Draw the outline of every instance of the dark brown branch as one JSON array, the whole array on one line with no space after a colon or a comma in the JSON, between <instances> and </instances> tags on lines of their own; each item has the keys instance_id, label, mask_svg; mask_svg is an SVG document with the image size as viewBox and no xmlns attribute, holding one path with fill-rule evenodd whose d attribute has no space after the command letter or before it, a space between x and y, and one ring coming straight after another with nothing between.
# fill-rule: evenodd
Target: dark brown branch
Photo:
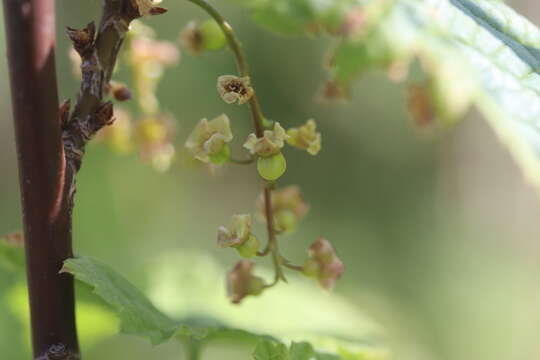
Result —
<instances>
[{"instance_id":1,"label":"dark brown branch","mask_svg":"<svg viewBox=\"0 0 540 360\"><path fill-rule=\"evenodd\" d=\"M79 352L75 324L73 278L66 274L58 274L64 260L72 255L70 217L66 215L63 195L65 166L58 113L58 98L54 56L55 40L54 0L3 0L14 119L15 125L26 249L28 286L29 290L33 350L35 359L77 359Z\"/></svg>"},{"instance_id":2,"label":"dark brown branch","mask_svg":"<svg viewBox=\"0 0 540 360\"><path fill-rule=\"evenodd\" d=\"M86 144L101 128L112 123L113 119L113 110L112 103L103 101L115 66L117 56L126 34L131 21L140 16L134 0L105 0L101 22L96 37L96 29L93 22L82 29L67 28L67 33L73 43L75 49L81 57L81 64L82 80L80 90L75 107L71 115L69 115L69 103L63 104L62 127L63 131L62 135L66 158L66 194L71 212L75 190L75 177L81 166Z\"/></svg>"}]
</instances>

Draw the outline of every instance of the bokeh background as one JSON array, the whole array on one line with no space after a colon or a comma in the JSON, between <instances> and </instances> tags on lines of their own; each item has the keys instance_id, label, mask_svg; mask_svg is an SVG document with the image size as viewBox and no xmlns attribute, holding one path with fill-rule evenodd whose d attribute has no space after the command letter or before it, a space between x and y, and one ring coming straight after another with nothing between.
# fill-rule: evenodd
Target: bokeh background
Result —
<instances>
[{"instance_id":1,"label":"bokeh background","mask_svg":"<svg viewBox=\"0 0 540 360\"><path fill-rule=\"evenodd\" d=\"M487 124L473 110L458 125L435 137L417 132L406 112L405 88L390 82L382 72L368 75L355 85L352 103L333 107L315 102L313 98L326 75L321 65L330 39L281 37L254 26L245 10L228 2L218 3L242 37L263 107L269 117L291 127L312 117L318 120L323 136L323 151L315 158L293 150L286 150L289 167L280 184L299 184L312 210L293 236L282 239L283 251L299 263L310 243L320 234L333 241L348 269L326 304L323 300L316 316L356 329L342 310L333 317L333 300L363 314L381 326L396 360L459 360L482 359L528 360L540 357L540 313L540 203L537 191L524 181L522 174ZM190 272L201 272L211 287L224 288L221 282L207 273L232 266L237 257L232 252L215 248L216 227L226 223L232 213L252 211L261 185L253 168L228 166L213 174L191 168L181 161L175 162L169 172L159 173L133 155L118 155L99 143L90 146L80 175L74 219L75 252L101 259L151 294L152 298L173 313L185 301L149 275L148 268L183 272L184 277L168 280L186 294L190 293ZM179 149L196 122L203 117L213 117L227 111L240 140L251 131L247 108L224 105L215 92L215 78L234 71L234 62L223 50L196 58L184 53L180 65L168 71L157 92L163 106L177 118ZM80 340L87 359L182 359L181 345L173 343L154 348L144 340L115 334L115 324L89 305L89 314L78 323L88 322ZM0 185L0 234L21 228L16 158L5 55L0 58ZM29 359L23 284L20 276L0 271L0 359ZM67 55L69 43L62 34L65 26L79 26L99 17L100 1L57 1L59 38L57 58L61 98L74 97L78 87ZM250 305L230 310L231 320L244 318L245 322L275 322L277 330L299 320L289 314L309 300L295 297L294 283L279 291L292 295L256 308L265 299L249 299ZM168 14L148 21L160 38L176 41L179 31L191 19L206 19L205 15L188 3L170 1ZM203 359L249 359L249 349L225 343L210 348ZM540 5L534 0L517 0L509 3L540 26ZM191 260L213 258L217 267L187 267L189 262L161 260L164 254L186 254ZM297 285L309 293L319 290L307 279ZM0 47L5 54L4 37L0 32ZM208 292L209 298L225 296Z\"/></svg>"}]
</instances>

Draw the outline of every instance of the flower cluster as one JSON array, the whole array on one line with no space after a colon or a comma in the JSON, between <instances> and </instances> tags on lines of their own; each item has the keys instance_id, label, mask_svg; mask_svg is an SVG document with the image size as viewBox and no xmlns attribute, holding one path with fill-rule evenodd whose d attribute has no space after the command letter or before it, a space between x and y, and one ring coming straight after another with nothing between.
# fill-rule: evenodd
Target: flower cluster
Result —
<instances>
[{"instance_id":1,"label":"flower cluster","mask_svg":"<svg viewBox=\"0 0 540 360\"><path fill-rule=\"evenodd\" d=\"M227 276L228 295L233 303L240 303L246 296L259 294L266 289L285 279L282 268L287 267L301 272L308 276L317 278L322 287L330 290L343 271L343 265L327 240L319 239L310 248L310 257L303 266L291 265L278 251L277 235L292 233L301 219L307 214L309 207L302 198L298 185L275 190L275 183L286 171L287 165L283 150L286 145L305 151L312 155L317 155L321 149L321 135L314 120L310 119L303 125L286 129L278 122L263 121L262 114L257 114L255 119L256 131L248 135L242 146L248 152L248 161L235 160L231 155L230 144L234 138L230 119L224 114L210 121L205 118L199 121L187 139L185 146L189 153L200 162L221 165L225 163L250 163L256 160L259 175L268 182L256 205L259 210L258 219L267 224L268 242L265 248L261 251L259 241L252 231L252 216L248 214L234 215L229 225L219 227L217 233L217 244L222 248L233 248L244 258L272 255L275 271L275 278L272 283L268 283L253 274L255 263L242 259ZM249 103L253 111L259 111L255 91L248 76L223 75L218 78L217 85L218 93L226 104L242 104ZM195 33L184 31L184 42L195 37ZM195 42L191 41L192 52L199 52Z\"/></svg>"}]
</instances>

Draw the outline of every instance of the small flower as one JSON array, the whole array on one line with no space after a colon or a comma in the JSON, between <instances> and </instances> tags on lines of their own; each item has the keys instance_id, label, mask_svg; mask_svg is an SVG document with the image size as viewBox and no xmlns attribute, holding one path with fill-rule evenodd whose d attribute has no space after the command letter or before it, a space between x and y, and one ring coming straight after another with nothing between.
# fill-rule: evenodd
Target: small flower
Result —
<instances>
[{"instance_id":1,"label":"small flower","mask_svg":"<svg viewBox=\"0 0 540 360\"><path fill-rule=\"evenodd\" d=\"M132 137L133 127L131 118L128 112L124 109L116 105L114 112L115 121L112 125L104 128L97 134L95 139L98 141L102 141L108 145L113 151L125 154L131 152L134 146Z\"/></svg>"},{"instance_id":2,"label":"small flower","mask_svg":"<svg viewBox=\"0 0 540 360\"><path fill-rule=\"evenodd\" d=\"M228 247L232 247L237 246L241 244L247 240L251 234L251 229L252 219L251 215L243 214L241 215L234 215L231 220L229 227L222 226L218 228L218 245L223 248Z\"/></svg>"},{"instance_id":3,"label":"small flower","mask_svg":"<svg viewBox=\"0 0 540 360\"><path fill-rule=\"evenodd\" d=\"M272 191L271 200L272 210L274 217L274 226L276 231L281 232L292 232L295 228L297 223L302 219L303 219L309 210L309 205L305 203L298 186L292 185L279 190ZM265 221L265 207L264 196L262 193L257 202L257 207L259 210L259 214L258 218Z\"/></svg>"},{"instance_id":4,"label":"small flower","mask_svg":"<svg viewBox=\"0 0 540 360\"><path fill-rule=\"evenodd\" d=\"M222 98L226 103L231 104L238 102L238 104L243 104L247 102L251 99L254 94L254 90L251 86L250 79L249 77L239 77L232 75L223 75L218 78L217 87L218 92Z\"/></svg>"},{"instance_id":5,"label":"small flower","mask_svg":"<svg viewBox=\"0 0 540 360\"><path fill-rule=\"evenodd\" d=\"M269 157L278 154L284 146L284 142L289 138L285 131L278 122L275 122L273 130L265 130L263 138L258 138L254 133L250 134L247 139L243 146L250 151L251 154L255 154L262 157Z\"/></svg>"},{"instance_id":6,"label":"small flower","mask_svg":"<svg viewBox=\"0 0 540 360\"><path fill-rule=\"evenodd\" d=\"M146 117L136 123L135 135L140 151L140 155L143 160L151 163L156 170L161 171L165 171L169 169L176 152L172 142L175 135L175 120L171 115L164 113Z\"/></svg>"},{"instance_id":7,"label":"small flower","mask_svg":"<svg viewBox=\"0 0 540 360\"><path fill-rule=\"evenodd\" d=\"M217 156L228 148L227 143L233 139L233 135L230 126L229 118L224 113L213 120L209 121L205 118L200 121L190 135L186 142L185 146L193 155L197 159L203 162L207 163L212 160L212 156Z\"/></svg>"},{"instance_id":8,"label":"small flower","mask_svg":"<svg viewBox=\"0 0 540 360\"><path fill-rule=\"evenodd\" d=\"M167 41L155 40L150 37L140 36L132 38L131 48L132 52L131 61L136 64L140 63L149 62L155 63L160 65L171 66L178 63L180 56L178 49L172 42Z\"/></svg>"},{"instance_id":9,"label":"small flower","mask_svg":"<svg viewBox=\"0 0 540 360\"><path fill-rule=\"evenodd\" d=\"M252 273L255 265L253 262L246 260L242 260L236 264L236 265L227 275L227 290L228 296L234 304L239 304L246 296L253 295L255 296L261 294L265 285L263 280L259 277L253 275Z\"/></svg>"},{"instance_id":10,"label":"small flower","mask_svg":"<svg viewBox=\"0 0 540 360\"><path fill-rule=\"evenodd\" d=\"M304 265L304 275L312 277L316 277L321 285L324 289L331 290L344 271L344 265L337 255L335 250L329 241L323 238L319 238L310 246L309 251L310 258L309 258Z\"/></svg>"},{"instance_id":11,"label":"small flower","mask_svg":"<svg viewBox=\"0 0 540 360\"><path fill-rule=\"evenodd\" d=\"M229 227L222 226L218 228L218 245L223 248L228 247L236 248L240 255L246 258L249 258L255 256L259 249L259 240L251 233L252 215L234 215L231 220Z\"/></svg>"},{"instance_id":12,"label":"small flower","mask_svg":"<svg viewBox=\"0 0 540 360\"><path fill-rule=\"evenodd\" d=\"M312 155L317 155L321 148L321 134L318 132L316 132L316 125L315 120L311 119L306 122L306 124L298 128L292 128L287 131L288 138L287 143L292 146L300 149L305 150Z\"/></svg>"}]
</instances>

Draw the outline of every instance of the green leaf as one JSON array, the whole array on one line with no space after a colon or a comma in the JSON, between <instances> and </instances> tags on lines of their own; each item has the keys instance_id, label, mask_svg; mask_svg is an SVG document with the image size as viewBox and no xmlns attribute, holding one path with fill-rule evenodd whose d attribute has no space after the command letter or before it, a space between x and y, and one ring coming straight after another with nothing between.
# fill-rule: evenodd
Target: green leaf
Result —
<instances>
[{"instance_id":1,"label":"green leaf","mask_svg":"<svg viewBox=\"0 0 540 360\"><path fill-rule=\"evenodd\" d=\"M339 360L343 349L364 356L360 359L372 360L386 358L387 352L381 347L370 345L365 342L347 342L321 334L315 336L301 335L312 340L309 344L305 342L293 343L289 348L279 338L266 335L260 335L255 331L242 330L228 325L219 318L229 319L215 307L209 305L218 297L225 302L225 295L216 290L217 277L224 273L215 262L209 262L207 257L191 254L185 254L181 257L170 258L170 254L157 262L160 266L173 265L174 270L181 268L182 272L175 272L168 289L157 283L160 279L154 279L161 295L167 296L167 300L180 304L190 316L177 321L158 310L146 296L108 266L92 258L84 257L66 260L63 271L72 273L77 280L93 288L95 293L116 311L120 319L121 332L148 338L155 344L166 341L174 337L186 343L202 344L215 340L259 342L254 354L260 359L276 359L307 360L311 358L319 360ZM173 290L180 284L185 292L197 300L197 309L192 308L184 301L189 300L189 296L177 296ZM327 296L323 296L325 305L334 306L337 316L346 309L337 302L332 302ZM168 275L162 273L158 266L151 265L153 270L158 269L162 280L168 280ZM317 308L320 304L312 292L308 297ZM317 353L313 347L319 345L327 354ZM348 320L354 321L354 316L346 311ZM92 336L98 338L102 335L95 331ZM228 309L240 309L227 303ZM284 311L281 318L291 318ZM326 318L328 329L332 327L331 322ZM231 312L232 317L238 316L239 312ZM371 357L371 354L383 354L379 357ZM174 264L168 263L167 259L174 260ZM280 305L273 299L272 303ZM283 299L287 301L296 299Z\"/></svg>"},{"instance_id":2,"label":"green leaf","mask_svg":"<svg viewBox=\"0 0 540 360\"><path fill-rule=\"evenodd\" d=\"M82 257L75 259L69 259L65 261L63 270L72 274L79 280L93 287L95 294L99 296L116 310L120 319L120 328L123 333L136 335L149 338L154 345L168 340L178 329L178 324L156 309L150 301L134 286L103 263L88 257Z\"/></svg>"},{"instance_id":3,"label":"green leaf","mask_svg":"<svg viewBox=\"0 0 540 360\"><path fill-rule=\"evenodd\" d=\"M262 340L258 342L258 343L253 353L253 358L256 360L289 360L289 355L288 350L286 346L280 342L267 340Z\"/></svg>"}]
</instances>

